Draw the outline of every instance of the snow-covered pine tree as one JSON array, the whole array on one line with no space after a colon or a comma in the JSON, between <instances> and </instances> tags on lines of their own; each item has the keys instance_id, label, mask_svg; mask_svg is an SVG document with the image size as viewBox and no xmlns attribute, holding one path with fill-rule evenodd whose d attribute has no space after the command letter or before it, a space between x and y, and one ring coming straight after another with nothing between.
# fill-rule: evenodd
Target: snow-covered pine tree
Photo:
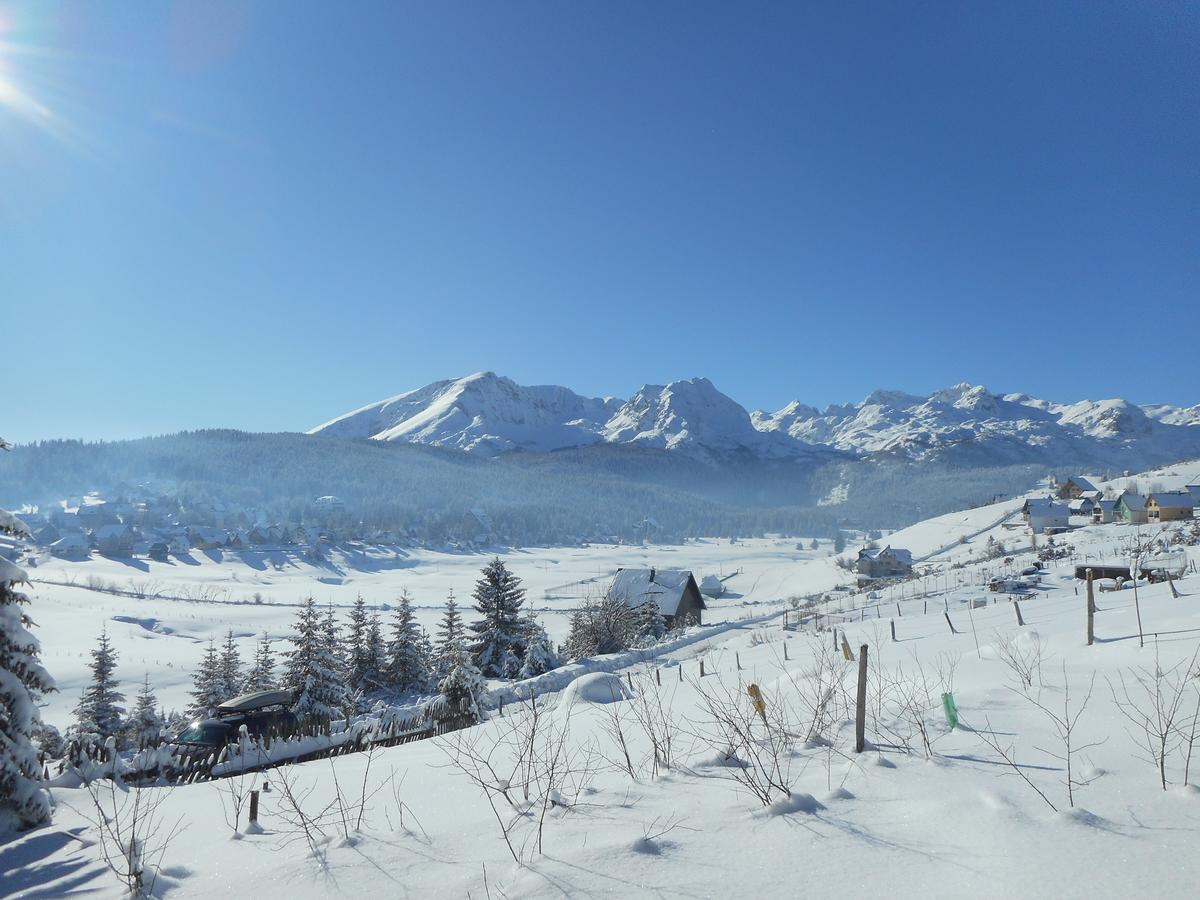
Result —
<instances>
[{"instance_id":1,"label":"snow-covered pine tree","mask_svg":"<svg viewBox=\"0 0 1200 900\"><path fill-rule=\"evenodd\" d=\"M194 718L206 718L213 715L216 707L225 700L229 699L222 669L222 656L214 642L210 640L209 644L193 677L193 688L190 693L194 701L188 706L188 714Z\"/></svg>"},{"instance_id":2,"label":"snow-covered pine tree","mask_svg":"<svg viewBox=\"0 0 1200 900\"><path fill-rule=\"evenodd\" d=\"M449 668L449 658L453 649L463 647L465 634L464 626L452 588L447 599L445 611L438 627L435 649L436 663L436 671L439 678L444 677Z\"/></svg>"},{"instance_id":3,"label":"snow-covered pine tree","mask_svg":"<svg viewBox=\"0 0 1200 900\"><path fill-rule=\"evenodd\" d=\"M387 652L383 632L382 623L378 612L373 612L370 618L366 638L367 660L367 679L366 690L372 690L377 689L383 681L383 672L386 666Z\"/></svg>"},{"instance_id":4,"label":"snow-covered pine tree","mask_svg":"<svg viewBox=\"0 0 1200 900\"><path fill-rule=\"evenodd\" d=\"M637 636L635 614L621 598L606 596L598 600L589 599L572 615L569 636L563 647L564 656L574 659L619 652L628 648Z\"/></svg>"},{"instance_id":5,"label":"snow-covered pine tree","mask_svg":"<svg viewBox=\"0 0 1200 900\"><path fill-rule=\"evenodd\" d=\"M448 665L447 672L438 685L441 700L434 708L436 713L449 717L462 712L469 712L479 719L481 709L488 699L489 694L486 681L467 651L459 647L453 647L447 661Z\"/></svg>"},{"instance_id":6,"label":"snow-covered pine tree","mask_svg":"<svg viewBox=\"0 0 1200 900\"><path fill-rule=\"evenodd\" d=\"M525 655L518 677L523 679L534 677L557 667L560 663L552 642L545 628L536 618L531 608L524 624Z\"/></svg>"},{"instance_id":7,"label":"snow-covered pine tree","mask_svg":"<svg viewBox=\"0 0 1200 900\"><path fill-rule=\"evenodd\" d=\"M522 664L524 649L521 609L525 593L518 578L508 570L504 563L497 557L482 570L482 577L477 581L473 594L475 609L482 617L467 627L474 637L468 648L483 676L510 679L516 677Z\"/></svg>"},{"instance_id":8,"label":"snow-covered pine tree","mask_svg":"<svg viewBox=\"0 0 1200 900\"><path fill-rule=\"evenodd\" d=\"M294 627L293 650L288 653L283 685L294 692L296 697L292 707L293 712L308 726L325 724L341 710L346 692L329 636L328 616L323 618L317 609L313 598L309 597L301 608Z\"/></svg>"},{"instance_id":9,"label":"snow-covered pine tree","mask_svg":"<svg viewBox=\"0 0 1200 900\"><path fill-rule=\"evenodd\" d=\"M332 657L334 669L343 678L343 685L347 666L347 661L342 651L340 635L341 629L337 621L333 605L331 601L327 607L322 621L322 625L327 650Z\"/></svg>"},{"instance_id":10,"label":"snow-covered pine tree","mask_svg":"<svg viewBox=\"0 0 1200 900\"><path fill-rule=\"evenodd\" d=\"M241 691L243 682L242 665L239 649L232 629L229 629L221 649L219 664L219 677L220 691L223 695L222 702L238 695Z\"/></svg>"},{"instance_id":11,"label":"snow-covered pine tree","mask_svg":"<svg viewBox=\"0 0 1200 900\"><path fill-rule=\"evenodd\" d=\"M349 624L345 647L347 663L347 681L351 690L366 690L371 675L369 662L368 639L368 617L364 600L360 593L357 597L349 615Z\"/></svg>"},{"instance_id":12,"label":"snow-covered pine tree","mask_svg":"<svg viewBox=\"0 0 1200 900\"><path fill-rule=\"evenodd\" d=\"M143 685L137 695L133 709L127 723L128 744L138 749L157 746L164 734L164 723L158 709L158 701L150 685L148 673L144 676Z\"/></svg>"},{"instance_id":13,"label":"snow-covered pine tree","mask_svg":"<svg viewBox=\"0 0 1200 900\"><path fill-rule=\"evenodd\" d=\"M41 785L38 755L31 738L40 721L36 701L40 695L55 690L54 682L39 661L40 646L29 630L33 623L22 607L30 601L14 587L25 581L25 574L20 568L4 559L0 559L0 831L34 827L50 821L51 809L48 793ZM28 536L29 532L24 523L6 511L0 509L0 532L15 536Z\"/></svg>"},{"instance_id":14,"label":"snow-covered pine tree","mask_svg":"<svg viewBox=\"0 0 1200 900\"><path fill-rule=\"evenodd\" d=\"M96 734L102 739L120 735L122 728L123 703L126 697L118 691L114 672L117 659L117 654L107 636L106 630L102 630L97 646L91 653L92 682L85 688L80 701L75 710L76 722L75 731L81 735Z\"/></svg>"},{"instance_id":15,"label":"snow-covered pine tree","mask_svg":"<svg viewBox=\"0 0 1200 900\"><path fill-rule=\"evenodd\" d=\"M244 685L244 689L247 693L274 689L277 685L274 676L275 659L270 640L264 635L257 644L254 660L248 673Z\"/></svg>"},{"instance_id":16,"label":"snow-covered pine tree","mask_svg":"<svg viewBox=\"0 0 1200 900\"><path fill-rule=\"evenodd\" d=\"M405 590L399 598L392 627L392 637L387 649L387 679L390 686L399 691L424 690L429 683L429 674L422 651L420 631L411 608L411 600Z\"/></svg>"}]
</instances>

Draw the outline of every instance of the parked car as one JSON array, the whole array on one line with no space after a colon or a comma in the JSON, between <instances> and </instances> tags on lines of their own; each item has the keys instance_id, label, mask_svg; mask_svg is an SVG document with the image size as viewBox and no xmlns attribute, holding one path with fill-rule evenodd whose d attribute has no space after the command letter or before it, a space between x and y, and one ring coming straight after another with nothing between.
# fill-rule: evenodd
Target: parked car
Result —
<instances>
[{"instance_id":1,"label":"parked car","mask_svg":"<svg viewBox=\"0 0 1200 900\"><path fill-rule=\"evenodd\" d=\"M268 734L285 735L298 731L298 719L289 709L294 699L290 690L269 690L250 693L233 698L217 706L215 717L193 721L176 736L172 743L184 748L197 750L221 747L237 740L241 727L245 726L250 737L261 737Z\"/></svg>"}]
</instances>

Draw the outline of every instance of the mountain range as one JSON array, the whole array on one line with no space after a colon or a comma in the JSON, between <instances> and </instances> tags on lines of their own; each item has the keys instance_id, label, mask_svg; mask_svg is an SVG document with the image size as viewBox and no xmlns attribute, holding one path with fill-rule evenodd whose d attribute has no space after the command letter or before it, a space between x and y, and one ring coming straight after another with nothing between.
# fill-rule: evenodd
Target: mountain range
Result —
<instances>
[{"instance_id":1,"label":"mountain range","mask_svg":"<svg viewBox=\"0 0 1200 900\"><path fill-rule=\"evenodd\" d=\"M516 451L545 452L603 444L640 446L671 451L713 464L740 459L819 462L858 459L888 459L979 466L1028 464L1140 467L1200 455L1200 405L1185 408L1163 405L1141 406L1119 399L1058 404L1020 393L994 394L982 386L961 383L923 397L896 391L875 391L858 404L831 405L823 410L795 401L775 412L748 411L703 377L643 387L627 400L585 397L561 386L523 386L489 371L442 381L359 408L310 430L310 434L431 445L490 457Z\"/></svg>"}]
</instances>

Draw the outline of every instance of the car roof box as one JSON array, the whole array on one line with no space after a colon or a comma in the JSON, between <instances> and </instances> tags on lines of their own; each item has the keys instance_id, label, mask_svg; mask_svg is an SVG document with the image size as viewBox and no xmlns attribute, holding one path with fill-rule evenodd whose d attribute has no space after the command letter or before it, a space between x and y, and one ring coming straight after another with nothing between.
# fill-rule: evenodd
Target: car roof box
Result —
<instances>
[{"instance_id":1,"label":"car roof box","mask_svg":"<svg viewBox=\"0 0 1200 900\"><path fill-rule=\"evenodd\" d=\"M270 706L283 704L289 706L292 702L292 694L290 690L284 689L271 690L252 692L232 698L220 704L217 708L218 713L237 713L253 711Z\"/></svg>"}]
</instances>

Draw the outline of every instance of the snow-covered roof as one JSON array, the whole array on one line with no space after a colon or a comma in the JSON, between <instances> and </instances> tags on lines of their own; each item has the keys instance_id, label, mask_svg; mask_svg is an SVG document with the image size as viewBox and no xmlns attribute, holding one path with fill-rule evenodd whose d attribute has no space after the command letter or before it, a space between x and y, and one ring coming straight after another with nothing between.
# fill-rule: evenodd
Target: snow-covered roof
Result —
<instances>
[{"instance_id":1,"label":"snow-covered roof","mask_svg":"<svg viewBox=\"0 0 1200 900\"><path fill-rule=\"evenodd\" d=\"M1146 500L1147 504L1152 500L1159 508L1178 509L1189 509L1193 507L1195 501L1189 492L1179 491L1152 493Z\"/></svg>"},{"instance_id":2,"label":"snow-covered roof","mask_svg":"<svg viewBox=\"0 0 1200 900\"><path fill-rule=\"evenodd\" d=\"M1118 503L1133 511L1139 510L1144 508L1146 501L1146 497L1129 492L1125 492L1118 499Z\"/></svg>"},{"instance_id":3,"label":"snow-covered roof","mask_svg":"<svg viewBox=\"0 0 1200 900\"><path fill-rule=\"evenodd\" d=\"M860 557L872 559L878 559L890 556L892 558L906 565L911 566L912 562L911 552L907 549L893 548L889 545L882 548L865 548L859 552Z\"/></svg>"},{"instance_id":4,"label":"snow-covered roof","mask_svg":"<svg viewBox=\"0 0 1200 900\"><path fill-rule=\"evenodd\" d=\"M1094 502L1088 498L1079 498L1070 502L1069 507L1073 513L1085 511L1085 510L1090 511L1094 505Z\"/></svg>"},{"instance_id":5,"label":"snow-covered roof","mask_svg":"<svg viewBox=\"0 0 1200 900\"><path fill-rule=\"evenodd\" d=\"M1095 491L1096 489L1090 480L1081 476L1071 476L1064 481L1063 484L1072 484L1084 491Z\"/></svg>"},{"instance_id":6,"label":"snow-covered roof","mask_svg":"<svg viewBox=\"0 0 1200 900\"><path fill-rule=\"evenodd\" d=\"M122 524L107 524L102 526L95 531L95 537L99 540L115 538L123 538L129 535L130 531L130 527Z\"/></svg>"},{"instance_id":7,"label":"snow-covered roof","mask_svg":"<svg viewBox=\"0 0 1200 900\"><path fill-rule=\"evenodd\" d=\"M638 606L650 599L655 600L661 613L666 616L673 616L677 614L684 594L692 577L690 570L622 569L618 570L609 591L609 596L623 601L629 606ZM701 600L701 608L706 608Z\"/></svg>"},{"instance_id":8,"label":"snow-covered roof","mask_svg":"<svg viewBox=\"0 0 1200 900\"><path fill-rule=\"evenodd\" d=\"M64 534L59 540L54 542L50 545L51 549L56 548L79 547L88 547L88 542L81 533L74 532Z\"/></svg>"},{"instance_id":9,"label":"snow-covered roof","mask_svg":"<svg viewBox=\"0 0 1200 900\"><path fill-rule=\"evenodd\" d=\"M1067 515L1069 511L1068 507L1051 498L1029 498L1024 505L1024 511L1029 514L1042 516L1051 515Z\"/></svg>"},{"instance_id":10,"label":"snow-covered roof","mask_svg":"<svg viewBox=\"0 0 1200 900\"><path fill-rule=\"evenodd\" d=\"M1115 509L1118 501L1117 499L1105 499L1103 498L1096 501L1095 505L1105 511L1111 511Z\"/></svg>"}]
</instances>

